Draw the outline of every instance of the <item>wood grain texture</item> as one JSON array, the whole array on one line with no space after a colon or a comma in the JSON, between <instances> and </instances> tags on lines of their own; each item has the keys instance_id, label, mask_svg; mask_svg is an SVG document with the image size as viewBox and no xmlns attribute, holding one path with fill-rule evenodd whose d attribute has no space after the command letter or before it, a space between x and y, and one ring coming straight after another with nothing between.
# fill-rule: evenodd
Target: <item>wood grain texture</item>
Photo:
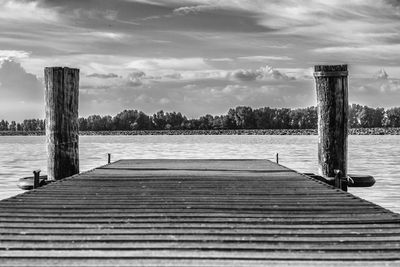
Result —
<instances>
[{"instance_id":1,"label":"wood grain texture","mask_svg":"<svg viewBox=\"0 0 400 267\"><path fill-rule=\"evenodd\" d=\"M45 76L46 128L47 158L47 172L49 180L58 180L79 173L79 169L78 112L79 82L79 69L75 69L58 67L47 67L44 72Z\"/></svg>"},{"instance_id":2,"label":"wood grain texture","mask_svg":"<svg viewBox=\"0 0 400 267\"><path fill-rule=\"evenodd\" d=\"M376 265L393 266L400 263L400 216L381 207L289 169L266 160L121 160L79 175L72 176L0 202L0 266L265 266L372 266Z\"/></svg>"},{"instance_id":3,"label":"wood grain texture","mask_svg":"<svg viewBox=\"0 0 400 267\"><path fill-rule=\"evenodd\" d=\"M315 73L318 113L318 145L319 175L326 177L335 177L334 169L339 169L342 173L343 177L347 177L347 147L348 125L348 93L347 70L347 65L317 65L315 68Z\"/></svg>"}]
</instances>

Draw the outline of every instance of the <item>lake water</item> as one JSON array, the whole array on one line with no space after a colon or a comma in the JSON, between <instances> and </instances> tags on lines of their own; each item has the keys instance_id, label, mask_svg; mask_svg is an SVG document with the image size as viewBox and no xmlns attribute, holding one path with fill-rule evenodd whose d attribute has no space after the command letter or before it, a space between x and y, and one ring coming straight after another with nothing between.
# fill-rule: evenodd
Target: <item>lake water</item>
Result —
<instances>
[{"instance_id":1,"label":"lake water","mask_svg":"<svg viewBox=\"0 0 400 267\"><path fill-rule=\"evenodd\" d=\"M107 163L107 153L112 153L112 161L125 158L257 158L275 160L275 154L279 153L280 163L300 172L317 172L317 136L282 136L258 135L176 136L162 135L158 136L80 136L80 164L81 171L88 170ZM396 212L400 212L400 136L391 136L349 136L349 173L373 175L377 182L372 188L349 188L349 192ZM9 137L0 137L0 200L21 193L16 184L18 178L32 175L32 169L42 169L45 175L46 167L45 136L11 136Z\"/></svg>"}]
</instances>

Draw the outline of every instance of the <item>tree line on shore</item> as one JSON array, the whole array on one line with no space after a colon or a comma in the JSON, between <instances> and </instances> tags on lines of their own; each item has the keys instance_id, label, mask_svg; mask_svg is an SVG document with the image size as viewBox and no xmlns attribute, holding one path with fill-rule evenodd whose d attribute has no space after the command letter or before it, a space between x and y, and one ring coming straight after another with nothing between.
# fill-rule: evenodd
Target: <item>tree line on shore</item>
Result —
<instances>
[{"instance_id":1,"label":"tree line on shore","mask_svg":"<svg viewBox=\"0 0 400 267\"><path fill-rule=\"evenodd\" d=\"M317 107L311 107L294 109L284 108L271 108L267 107L255 109L244 106L239 106L230 109L226 115L214 116L208 114L197 119L190 119L178 112L165 112L161 110L150 116L141 111L135 110L125 110L113 117L108 115L104 116L96 115L92 115L85 118L79 118L79 131L118 131L141 130L200 130L223 129L317 129ZM349 124L351 128L397 127L400 127L400 107L387 109L381 108L372 108L355 104L349 105ZM0 131L44 131L46 122L42 119L27 119L20 123L13 121L9 122L5 120L0 120Z\"/></svg>"}]
</instances>

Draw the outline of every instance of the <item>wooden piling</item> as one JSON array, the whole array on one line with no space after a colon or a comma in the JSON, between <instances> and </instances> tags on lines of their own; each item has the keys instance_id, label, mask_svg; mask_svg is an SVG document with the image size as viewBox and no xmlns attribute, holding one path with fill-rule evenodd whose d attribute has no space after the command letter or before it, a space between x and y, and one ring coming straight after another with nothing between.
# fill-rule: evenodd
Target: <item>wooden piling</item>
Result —
<instances>
[{"instance_id":1,"label":"wooden piling","mask_svg":"<svg viewBox=\"0 0 400 267\"><path fill-rule=\"evenodd\" d=\"M47 164L48 180L57 180L79 173L79 160L78 137L78 107L79 85L79 69L75 69L63 67L46 67L44 73L45 77L46 127L47 157L48 161Z\"/></svg>"},{"instance_id":2,"label":"wooden piling","mask_svg":"<svg viewBox=\"0 0 400 267\"><path fill-rule=\"evenodd\" d=\"M316 83L316 87L318 108L318 145L319 175L326 177L335 177L335 169L340 170L343 177L347 177L347 147L348 125L348 83L347 78L348 76L347 65L316 65L314 75Z\"/></svg>"}]
</instances>

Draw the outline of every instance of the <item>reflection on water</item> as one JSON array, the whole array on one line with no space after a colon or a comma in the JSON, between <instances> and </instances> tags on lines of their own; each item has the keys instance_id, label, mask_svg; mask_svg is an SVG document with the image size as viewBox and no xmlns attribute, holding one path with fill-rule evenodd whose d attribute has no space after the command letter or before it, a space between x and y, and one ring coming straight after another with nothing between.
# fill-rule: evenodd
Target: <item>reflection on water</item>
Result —
<instances>
[{"instance_id":1,"label":"reflection on water","mask_svg":"<svg viewBox=\"0 0 400 267\"><path fill-rule=\"evenodd\" d=\"M80 163L81 171L88 170L105 164L107 160L107 153L112 153L112 160L127 158L259 158L275 160L275 154L279 152L280 164L302 172L317 172L317 136L257 136L253 135L223 136L173 136L163 135L160 136L80 136ZM350 188L350 192L363 198L381 205L396 212L400 212L400 145L400 136L349 136L349 173L372 174L378 182L371 188ZM21 136L17 137L0 137L0 198L5 198L23 192L16 187L16 182L18 178L31 175L33 169L39 168L46 172L45 138L41 136Z\"/></svg>"}]
</instances>

